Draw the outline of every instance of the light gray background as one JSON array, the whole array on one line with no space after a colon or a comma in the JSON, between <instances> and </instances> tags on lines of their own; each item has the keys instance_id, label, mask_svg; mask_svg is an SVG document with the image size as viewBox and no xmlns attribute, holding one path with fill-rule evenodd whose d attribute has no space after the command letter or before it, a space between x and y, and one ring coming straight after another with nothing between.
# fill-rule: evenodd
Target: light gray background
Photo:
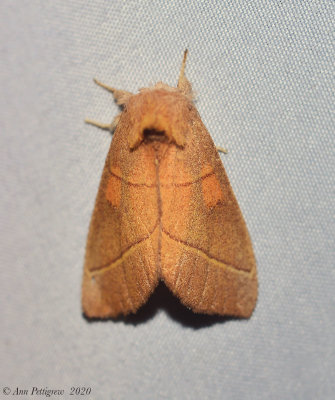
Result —
<instances>
[{"instance_id":1,"label":"light gray background","mask_svg":"<svg viewBox=\"0 0 335 400\"><path fill-rule=\"evenodd\" d=\"M63 389L68 393L71 386L91 386L93 399L332 399L335 389L334 163L334 1L101 1L2 0L0 4L0 43L1 211L0 239L1 287L1 397L3 387L29 389L33 386ZM111 135L84 124L84 116L108 122L119 112L109 94L92 84L94 76L117 87L132 91L160 80L175 86L185 46L189 48L187 74L198 96L197 107L216 144L228 147L229 154L222 158L250 230L258 263L260 288L257 308L249 321L207 319L187 311L162 287L137 316L127 321L89 322L81 316L80 289L86 236L103 165L111 139Z\"/></svg>"}]
</instances>

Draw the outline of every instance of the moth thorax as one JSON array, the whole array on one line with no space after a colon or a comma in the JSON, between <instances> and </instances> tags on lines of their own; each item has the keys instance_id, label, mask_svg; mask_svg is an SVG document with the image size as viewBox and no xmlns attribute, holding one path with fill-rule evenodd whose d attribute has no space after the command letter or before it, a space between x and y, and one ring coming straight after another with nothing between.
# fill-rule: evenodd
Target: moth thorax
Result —
<instances>
[{"instance_id":1,"label":"moth thorax","mask_svg":"<svg viewBox=\"0 0 335 400\"><path fill-rule=\"evenodd\" d=\"M176 146L184 147L187 134L190 128L188 121L189 110L187 106L188 101L184 96L179 93L160 89L161 90L147 90L131 98L127 107L130 115L132 116L131 123L131 128L128 139L129 145L132 150L137 147L143 142L150 142L154 141L174 143Z\"/></svg>"}]
</instances>

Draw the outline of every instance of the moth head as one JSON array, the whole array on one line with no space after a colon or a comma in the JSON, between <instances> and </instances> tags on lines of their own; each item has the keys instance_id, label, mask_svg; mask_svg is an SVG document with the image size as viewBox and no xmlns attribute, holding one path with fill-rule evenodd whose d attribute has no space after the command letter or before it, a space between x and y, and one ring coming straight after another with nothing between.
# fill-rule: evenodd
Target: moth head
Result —
<instances>
[{"instance_id":1,"label":"moth head","mask_svg":"<svg viewBox=\"0 0 335 400\"><path fill-rule=\"evenodd\" d=\"M175 144L180 147L184 147L188 133L191 129L189 116L190 112L190 100L176 89L156 85L156 87L149 89L142 89L139 94L132 96L129 100L126 107L130 120L131 127L128 138L129 147L133 149L137 148L142 142L155 141L163 141Z\"/></svg>"}]
</instances>

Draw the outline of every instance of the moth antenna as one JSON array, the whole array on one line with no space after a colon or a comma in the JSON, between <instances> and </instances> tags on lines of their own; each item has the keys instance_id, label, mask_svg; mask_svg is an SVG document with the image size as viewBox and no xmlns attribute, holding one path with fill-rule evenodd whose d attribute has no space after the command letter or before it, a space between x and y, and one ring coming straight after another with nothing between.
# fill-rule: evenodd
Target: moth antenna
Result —
<instances>
[{"instance_id":1,"label":"moth antenna","mask_svg":"<svg viewBox=\"0 0 335 400\"><path fill-rule=\"evenodd\" d=\"M122 105L126 104L130 97L134 95L130 92L122 90L117 89L107 85L101 82L94 78L94 82L99 86L105 89L113 94L114 99L118 105L122 106Z\"/></svg>"},{"instance_id":2,"label":"moth antenna","mask_svg":"<svg viewBox=\"0 0 335 400\"><path fill-rule=\"evenodd\" d=\"M188 52L187 48L184 52L184 54L183 59L181 67L178 81L177 88L187 96L191 98L193 98L192 88L191 84L188 80L185 75L186 62L188 53Z\"/></svg>"}]
</instances>

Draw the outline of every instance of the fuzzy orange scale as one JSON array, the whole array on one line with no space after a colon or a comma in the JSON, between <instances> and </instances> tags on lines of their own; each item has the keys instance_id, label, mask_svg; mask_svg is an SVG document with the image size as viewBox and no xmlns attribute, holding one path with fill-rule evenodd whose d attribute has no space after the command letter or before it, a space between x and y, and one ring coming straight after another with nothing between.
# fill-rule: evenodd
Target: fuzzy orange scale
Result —
<instances>
[{"instance_id":1,"label":"fuzzy orange scale","mask_svg":"<svg viewBox=\"0 0 335 400\"><path fill-rule=\"evenodd\" d=\"M206 166L202 168L202 177L203 175L202 184L202 191L205 204L209 207L213 207L220 202L224 200L224 195L220 185L220 183L215 174L213 170L210 166Z\"/></svg>"}]
</instances>

